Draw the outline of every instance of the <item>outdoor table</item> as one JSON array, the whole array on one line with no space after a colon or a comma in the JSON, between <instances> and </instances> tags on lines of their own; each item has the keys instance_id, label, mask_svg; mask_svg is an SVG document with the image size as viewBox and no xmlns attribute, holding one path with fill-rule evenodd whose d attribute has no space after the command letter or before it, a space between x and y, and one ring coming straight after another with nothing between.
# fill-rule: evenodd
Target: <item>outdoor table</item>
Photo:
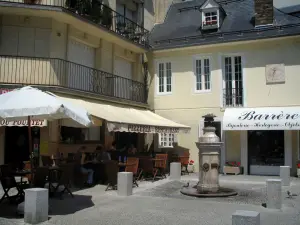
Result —
<instances>
[{"instance_id":1,"label":"outdoor table","mask_svg":"<svg viewBox=\"0 0 300 225\"><path fill-rule=\"evenodd\" d=\"M23 177L27 177L26 176L31 174L31 171L29 170L19 170L17 171L13 171L12 175L17 177L21 177L20 183L23 184Z\"/></svg>"}]
</instances>

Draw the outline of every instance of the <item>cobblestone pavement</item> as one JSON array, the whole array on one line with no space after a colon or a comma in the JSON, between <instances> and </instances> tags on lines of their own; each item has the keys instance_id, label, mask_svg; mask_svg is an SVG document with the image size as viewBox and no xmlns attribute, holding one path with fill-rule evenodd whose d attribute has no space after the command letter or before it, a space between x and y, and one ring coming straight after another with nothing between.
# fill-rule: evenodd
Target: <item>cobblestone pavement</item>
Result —
<instances>
[{"instance_id":1,"label":"cobblestone pavement","mask_svg":"<svg viewBox=\"0 0 300 225\"><path fill-rule=\"evenodd\" d=\"M129 197L118 197L115 191L104 192L105 187L100 185L84 190L76 191L74 199L66 196L63 200L55 199L51 199L50 204L51 212L49 221L42 224L45 225L92 225L96 224L111 225L117 224L132 225L167 225L188 224L211 225L231 225L231 215L237 210L249 210L261 212L261 225L300 225L300 179L293 179L291 186L283 188L283 207L281 211L270 210L260 206L265 200L265 180L271 177L239 176L220 176L220 184L225 187L235 188L238 192L238 196L226 198L205 198L199 199L181 195L180 188L188 182L192 185L196 183L197 179L197 175L191 175L189 176L184 176L181 181L170 181L166 179L156 182L142 182L139 188L134 188L134 195ZM15 206L6 204L0 205L0 224L7 225L24 224L22 219L15 216ZM293 193L299 195L289 199L287 195L288 190Z\"/></svg>"}]
</instances>

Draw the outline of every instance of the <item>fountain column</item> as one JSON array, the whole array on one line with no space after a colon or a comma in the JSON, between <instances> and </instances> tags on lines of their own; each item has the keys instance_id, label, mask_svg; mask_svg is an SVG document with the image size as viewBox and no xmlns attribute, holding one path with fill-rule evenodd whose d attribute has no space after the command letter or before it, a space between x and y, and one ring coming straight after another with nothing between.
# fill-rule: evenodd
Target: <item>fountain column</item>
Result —
<instances>
[{"instance_id":1,"label":"fountain column","mask_svg":"<svg viewBox=\"0 0 300 225\"><path fill-rule=\"evenodd\" d=\"M196 144L199 150L199 181L197 185L197 191L200 193L217 193L219 190L219 177L220 157L220 153L221 147L223 143L221 142L219 137L215 133L215 128L213 127L214 115L210 114L204 116L204 122L208 123L208 126L203 129L204 136L200 137L199 136L199 140Z\"/></svg>"}]
</instances>

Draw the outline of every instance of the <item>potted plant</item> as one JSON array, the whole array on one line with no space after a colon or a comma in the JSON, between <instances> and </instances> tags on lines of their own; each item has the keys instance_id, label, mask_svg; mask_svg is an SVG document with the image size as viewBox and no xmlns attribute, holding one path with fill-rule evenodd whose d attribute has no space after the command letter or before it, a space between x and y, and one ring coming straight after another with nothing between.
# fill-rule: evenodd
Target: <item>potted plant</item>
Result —
<instances>
[{"instance_id":1,"label":"potted plant","mask_svg":"<svg viewBox=\"0 0 300 225\"><path fill-rule=\"evenodd\" d=\"M300 179L300 160L297 164L297 175Z\"/></svg>"},{"instance_id":2,"label":"potted plant","mask_svg":"<svg viewBox=\"0 0 300 225\"><path fill-rule=\"evenodd\" d=\"M193 173L194 171L194 161L192 160L190 160L188 166L187 165L187 170L189 173Z\"/></svg>"},{"instance_id":3,"label":"potted plant","mask_svg":"<svg viewBox=\"0 0 300 225\"><path fill-rule=\"evenodd\" d=\"M226 162L226 164L223 168L223 171L225 175L228 174L233 174L237 175L238 174L242 174L243 172L243 166L242 168L240 162L235 162L235 161L233 162Z\"/></svg>"}]
</instances>

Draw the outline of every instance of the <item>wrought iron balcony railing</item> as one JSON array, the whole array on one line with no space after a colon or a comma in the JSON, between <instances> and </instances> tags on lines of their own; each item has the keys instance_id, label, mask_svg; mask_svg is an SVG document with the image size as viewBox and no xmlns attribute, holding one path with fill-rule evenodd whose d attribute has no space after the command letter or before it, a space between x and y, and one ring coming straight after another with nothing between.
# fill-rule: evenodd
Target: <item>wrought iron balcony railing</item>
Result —
<instances>
[{"instance_id":1,"label":"wrought iron balcony railing","mask_svg":"<svg viewBox=\"0 0 300 225\"><path fill-rule=\"evenodd\" d=\"M146 104L146 87L143 83L115 75L99 70L74 63L65 60L53 58L24 57L18 56L0 56L0 84L19 85L30 85L50 87L60 87L69 90L77 91L111 97L119 98Z\"/></svg>"},{"instance_id":2,"label":"wrought iron balcony railing","mask_svg":"<svg viewBox=\"0 0 300 225\"><path fill-rule=\"evenodd\" d=\"M223 90L223 106L226 107L242 107L243 105L243 88L226 88L224 89Z\"/></svg>"},{"instance_id":3,"label":"wrought iron balcony railing","mask_svg":"<svg viewBox=\"0 0 300 225\"><path fill-rule=\"evenodd\" d=\"M0 0L0 2L6 2L18 4L34 5L35 6L39 5L44 6L60 7L80 16L102 27L114 32L131 41L144 47L149 48L149 42L148 37L150 32L142 26L135 22L127 18L113 10L109 7L101 3L101 0L37 0Z\"/></svg>"}]
</instances>

